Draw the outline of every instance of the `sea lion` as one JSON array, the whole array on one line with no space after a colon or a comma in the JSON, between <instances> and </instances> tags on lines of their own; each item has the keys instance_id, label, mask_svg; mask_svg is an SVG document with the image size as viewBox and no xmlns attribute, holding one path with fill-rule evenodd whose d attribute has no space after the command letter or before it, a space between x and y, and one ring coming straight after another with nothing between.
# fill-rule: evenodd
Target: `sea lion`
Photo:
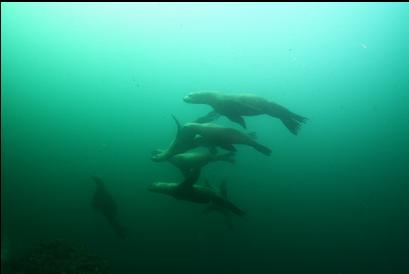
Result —
<instances>
[{"instance_id":1,"label":"sea lion","mask_svg":"<svg viewBox=\"0 0 409 274\"><path fill-rule=\"evenodd\" d=\"M222 214L224 218L226 226L231 230L233 229L233 225L231 217L231 213L225 208L218 206L217 204L211 203L209 206L204 209L202 213L204 214L208 214L212 212L217 212ZM219 188L219 192L222 197L226 199L228 199L227 194L227 183L224 179L220 184ZM205 186L214 189L210 184L206 178L205 181Z\"/></svg>"},{"instance_id":2,"label":"sea lion","mask_svg":"<svg viewBox=\"0 0 409 274\"><path fill-rule=\"evenodd\" d=\"M148 190L152 192L160 193L171 196L177 199L182 200L188 201L201 204L210 203L216 205L221 208L225 209L239 216L243 216L246 213L224 197L217 191L209 187L195 184L199 177L200 173L200 169L193 169L188 177L184 181L180 183L166 182L155 182L148 187Z\"/></svg>"},{"instance_id":3,"label":"sea lion","mask_svg":"<svg viewBox=\"0 0 409 274\"><path fill-rule=\"evenodd\" d=\"M120 238L125 239L126 237L125 233L124 228L120 223L118 219L118 212L116 203L113 198L111 194L106 190L105 185L101 178L96 176L91 176L92 180L96 183L96 191L93 198L93 204L94 208L100 211L105 217L116 233Z\"/></svg>"},{"instance_id":4,"label":"sea lion","mask_svg":"<svg viewBox=\"0 0 409 274\"><path fill-rule=\"evenodd\" d=\"M184 126L182 126L176 117L173 114L172 117L176 124L177 130L176 135L174 139L167 149L163 150L161 149L157 149L152 152L151 159L156 162L166 161L172 157L177 154L183 153L189 150L197 147L200 145L195 138L196 137L194 132ZM206 115L195 120L194 123L205 123L213 121L219 117L220 115L215 112L211 112Z\"/></svg>"},{"instance_id":5,"label":"sea lion","mask_svg":"<svg viewBox=\"0 0 409 274\"><path fill-rule=\"evenodd\" d=\"M207 91L200 91L198 92L193 92L185 96L183 100L188 103L197 104L206 104L211 106L215 112L225 116L231 121L239 124L244 128L246 128L246 123L242 116L252 116L265 114L276 118L280 119L292 134L297 135L302 123L306 122L307 118L292 112L286 108L276 103L256 95L247 93L227 94L219 92Z\"/></svg>"},{"instance_id":6,"label":"sea lion","mask_svg":"<svg viewBox=\"0 0 409 274\"><path fill-rule=\"evenodd\" d=\"M235 152L221 153L219 154L211 153L208 151L195 151L193 152L188 152L176 155L170 158L169 162L179 168L184 175L186 177L192 169L197 168L201 168L209 163L217 161L223 161L227 162L234 163L234 158Z\"/></svg>"},{"instance_id":7,"label":"sea lion","mask_svg":"<svg viewBox=\"0 0 409 274\"><path fill-rule=\"evenodd\" d=\"M158 149L152 152L151 159L156 162L166 161L175 155L185 152L198 146L195 141L195 134L189 129L184 128L180 123L176 117L172 115L172 117L176 124L177 130L176 135L174 139L167 149L165 150Z\"/></svg>"},{"instance_id":8,"label":"sea lion","mask_svg":"<svg viewBox=\"0 0 409 274\"><path fill-rule=\"evenodd\" d=\"M191 132L195 133L195 143L198 145L210 145L219 146L229 151L235 152L236 148L232 145L236 144L240 144L247 145L252 147L263 154L267 156L271 154L271 149L265 146L258 143L248 134L243 133L235 129L221 126L216 124L210 123L198 124L200 123L188 123L183 126Z\"/></svg>"}]
</instances>

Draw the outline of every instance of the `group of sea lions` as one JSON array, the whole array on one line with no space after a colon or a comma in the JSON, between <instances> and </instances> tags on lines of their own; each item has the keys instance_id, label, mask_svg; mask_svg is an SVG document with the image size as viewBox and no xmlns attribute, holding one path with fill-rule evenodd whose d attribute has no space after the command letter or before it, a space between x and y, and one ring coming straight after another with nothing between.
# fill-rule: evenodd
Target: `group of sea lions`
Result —
<instances>
[{"instance_id":1,"label":"group of sea lions","mask_svg":"<svg viewBox=\"0 0 409 274\"><path fill-rule=\"evenodd\" d=\"M193 104L207 104L214 110L192 122L181 125L177 118L172 115L177 127L177 132L174 139L167 149L163 150L159 149L153 151L151 159L156 162L167 161L179 168L185 177L181 183L171 182L156 182L149 186L149 191L165 194L178 199L192 202L210 204L203 212L220 211L226 218L227 224L231 229L230 212L243 217L244 212L230 201L227 196L226 184L224 180L219 189L215 189L206 181L203 186L197 183L201 172L201 168L209 163L217 161L223 161L234 163L234 157L237 150L235 146L239 144L249 146L267 156L271 154L271 149L255 141L255 136L236 129L223 126L213 123L220 116L224 116L246 129L246 124L243 116L268 115L280 119L292 134L297 135L302 123L306 122L307 118L297 114L278 104L256 95L243 93L237 94L229 94L220 92L207 91L203 92L193 92L182 98L185 102ZM226 153L218 153L217 147L229 151ZM190 151L201 147L201 150Z\"/></svg>"}]
</instances>

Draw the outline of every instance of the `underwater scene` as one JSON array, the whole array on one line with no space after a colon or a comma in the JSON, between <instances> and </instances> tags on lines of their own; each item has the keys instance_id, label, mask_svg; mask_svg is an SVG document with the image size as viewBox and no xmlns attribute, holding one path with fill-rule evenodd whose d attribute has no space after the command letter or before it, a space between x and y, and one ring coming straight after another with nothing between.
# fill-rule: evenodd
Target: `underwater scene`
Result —
<instances>
[{"instance_id":1,"label":"underwater scene","mask_svg":"<svg viewBox=\"0 0 409 274\"><path fill-rule=\"evenodd\" d=\"M96 273L131 274L140 273L217 274L266 273L289 274L409 274L409 3L23 3L2 3L1 7L1 272L11 274L89 274Z\"/></svg>"}]
</instances>

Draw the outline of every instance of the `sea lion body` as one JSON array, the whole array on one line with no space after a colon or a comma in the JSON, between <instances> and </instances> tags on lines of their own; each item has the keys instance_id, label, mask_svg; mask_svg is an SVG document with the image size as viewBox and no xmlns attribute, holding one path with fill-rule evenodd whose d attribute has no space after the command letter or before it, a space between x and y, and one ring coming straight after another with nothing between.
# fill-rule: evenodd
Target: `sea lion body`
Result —
<instances>
[{"instance_id":1,"label":"sea lion body","mask_svg":"<svg viewBox=\"0 0 409 274\"><path fill-rule=\"evenodd\" d=\"M217 154L206 151L197 151L193 152L188 152L176 155L170 158L169 161L170 162L181 170L186 177L190 170L196 168L201 168L206 165L212 162L220 161L224 161L234 163L234 159L233 158L234 154L233 152Z\"/></svg>"},{"instance_id":2,"label":"sea lion body","mask_svg":"<svg viewBox=\"0 0 409 274\"><path fill-rule=\"evenodd\" d=\"M242 127L247 128L245 122L242 116L250 116L263 115L263 114L280 119L287 128L295 135L297 134L300 128L301 124L306 122L307 118L294 113L282 106L276 103L259 96L253 94L245 93L227 94L219 92L205 91L207 92L193 92L184 97L185 102L196 104L207 104L211 106L215 112L225 116L231 121L240 124Z\"/></svg>"},{"instance_id":3,"label":"sea lion body","mask_svg":"<svg viewBox=\"0 0 409 274\"><path fill-rule=\"evenodd\" d=\"M156 162L160 162L168 160L174 156L185 152L189 150L197 147L198 145L195 139L195 133L191 131L191 129L185 127L180 124L176 117L172 116L175 122L177 127L177 131L176 135L174 139L167 149L163 150L158 149L152 153L151 159Z\"/></svg>"},{"instance_id":4,"label":"sea lion body","mask_svg":"<svg viewBox=\"0 0 409 274\"><path fill-rule=\"evenodd\" d=\"M221 194L221 193L216 191L211 187L194 184L197 180L199 176L200 169L197 169L190 174L193 176L188 176L182 183L166 182L156 182L152 184L147 189L152 192L161 193L175 198L181 200L189 201L194 203L205 204L211 204L216 205L221 208L226 209L235 214L241 216L245 214L243 210L240 209Z\"/></svg>"},{"instance_id":5,"label":"sea lion body","mask_svg":"<svg viewBox=\"0 0 409 274\"><path fill-rule=\"evenodd\" d=\"M172 115L172 117L176 124L177 130L176 135L174 139L168 147L168 148L164 150L160 149L153 151L151 159L156 162L160 162L168 160L174 156L185 152L192 149L196 148L202 144L197 142L196 135L191 129L181 125L179 121L176 117ZM194 123L204 123L210 122L216 119L221 115L215 112L211 112L206 115L195 120Z\"/></svg>"},{"instance_id":6,"label":"sea lion body","mask_svg":"<svg viewBox=\"0 0 409 274\"><path fill-rule=\"evenodd\" d=\"M219 146L226 149L230 151L236 151L233 145L236 144L248 145L254 148L258 151L266 155L271 155L271 150L255 141L252 137L235 129L231 128L223 127L215 124L209 123L200 124L198 123L188 123L184 126L197 135L196 141L199 145L202 141L205 144L209 144Z\"/></svg>"},{"instance_id":7,"label":"sea lion body","mask_svg":"<svg viewBox=\"0 0 409 274\"><path fill-rule=\"evenodd\" d=\"M93 198L93 204L94 208L100 211L104 216L112 227L116 233L120 238L125 239L126 237L125 233L124 228L120 223L118 217L118 211L116 203L113 198L111 194L108 192L102 179L96 176L91 177L96 184L96 191Z\"/></svg>"}]
</instances>

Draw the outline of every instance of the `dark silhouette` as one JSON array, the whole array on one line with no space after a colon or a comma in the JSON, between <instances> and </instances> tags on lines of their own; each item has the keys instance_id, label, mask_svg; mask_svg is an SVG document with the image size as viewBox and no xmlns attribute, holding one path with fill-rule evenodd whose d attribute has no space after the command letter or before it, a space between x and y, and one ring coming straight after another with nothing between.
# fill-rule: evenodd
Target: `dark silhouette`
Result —
<instances>
[{"instance_id":1,"label":"dark silhouette","mask_svg":"<svg viewBox=\"0 0 409 274\"><path fill-rule=\"evenodd\" d=\"M94 208L100 211L105 217L116 233L120 238L125 239L126 237L123 226L120 223L118 219L118 211L116 203L113 198L111 194L106 190L105 185L101 178L96 176L91 177L96 184L96 191L93 198L93 204Z\"/></svg>"}]
</instances>

